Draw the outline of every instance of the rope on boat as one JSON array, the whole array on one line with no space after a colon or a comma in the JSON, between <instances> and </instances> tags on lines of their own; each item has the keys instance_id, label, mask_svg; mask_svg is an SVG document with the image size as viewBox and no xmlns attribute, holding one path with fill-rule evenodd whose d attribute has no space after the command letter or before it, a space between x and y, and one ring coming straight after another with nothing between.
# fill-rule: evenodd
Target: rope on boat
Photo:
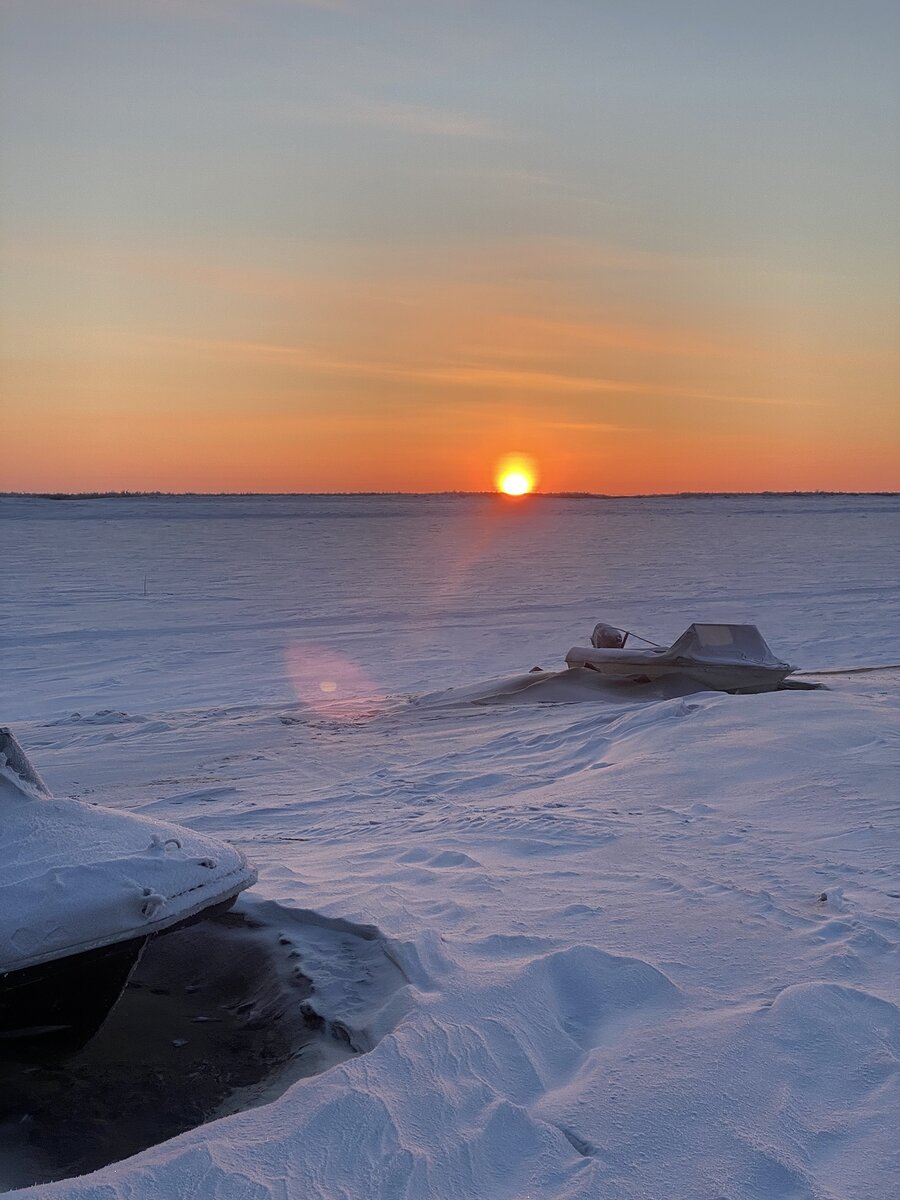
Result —
<instances>
[{"instance_id":1,"label":"rope on boat","mask_svg":"<svg viewBox=\"0 0 900 1200\"><path fill-rule=\"evenodd\" d=\"M612 626L609 627L624 635L626 641L629 636L650 645L660 649L666 649L666 647L662 646L658 643L654 642L639 635L631 631Z\"/></svg>"},{"instance_id":2,"label":"rope on boat","mask_svg":"<svg viewBox=\"0 0 900 1200\"><path fill-rule=\"evenodd\" d=\"M879 665L811 670L804 670L796 672L797 675L807 676L836 675L844 675L876 672L881 671L900 670L900 664L885 664Z\"/></svg>"}]
</instances>

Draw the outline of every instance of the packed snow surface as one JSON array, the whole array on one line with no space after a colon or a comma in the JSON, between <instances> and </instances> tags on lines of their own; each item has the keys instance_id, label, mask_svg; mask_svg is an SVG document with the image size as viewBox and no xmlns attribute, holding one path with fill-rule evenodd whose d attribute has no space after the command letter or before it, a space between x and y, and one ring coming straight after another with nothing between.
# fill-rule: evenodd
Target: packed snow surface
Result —
<instances>
[{"instance_id":1,"label":"packed snow surface","mask_svg":"<svg viewBox=\"0 0 900 1200\"><path fill-rule=\"evenodd\" d=\"M242 901L274 923L366 928L402 974L403 986L381 1007L363 973L322 953L306 963L323 1016L350 1020L367 1052L298 1082L272 1104L228 1117L95 1174L28 1193L105 1200L163 1197L445 1200L519 1198L647 1200L888 1200L898 1194L897 1116L900 1111L900 880L898 876L900 627L898 497L775 497L501 501L486 497L283 497L0 501L4 550L3 713L53 791L176 822L233 841L259 869L259 883ZM681 684L615 685L561 666L566 647L586 640L599 619L667 644L692 621L754 623L780 656L828 688L734 697Z\"/></svg>"}]
</instances>

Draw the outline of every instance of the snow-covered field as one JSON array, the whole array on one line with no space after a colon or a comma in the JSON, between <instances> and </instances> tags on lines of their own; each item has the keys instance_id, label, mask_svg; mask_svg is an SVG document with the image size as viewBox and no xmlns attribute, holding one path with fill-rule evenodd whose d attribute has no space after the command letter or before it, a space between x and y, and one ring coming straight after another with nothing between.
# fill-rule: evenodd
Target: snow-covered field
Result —
<instances>
[{"instance_id":1,"label":"snow-covered field","mask_svg":"<svg viewBox=\"0 0 900 1200\"><path fill-rule=\"evenodd\" d=\"M823 496L502 502L489 497L309 497L50 500L3 499L2 713L54 791L166 817L238 842L258 866L261 881L241 903L288 928L302 912L376 928L405 983L379 997L370 977L307 960L324 1015L344 1020L371 1051L297 1083L273 1103L206 1126L89 1177L36 1190L49 1197L388 1200L531 1198L642 1200L891 1200L900 1194L900 871L900 669L820 676L829 689L748 696L600 690L576 678L550 679L516 697L508 681L537 665L555 669L600 618L666 642L694 619L756 622L777 654L806 669L900 664L900 498Z\"/></svg>"}]
</instances>

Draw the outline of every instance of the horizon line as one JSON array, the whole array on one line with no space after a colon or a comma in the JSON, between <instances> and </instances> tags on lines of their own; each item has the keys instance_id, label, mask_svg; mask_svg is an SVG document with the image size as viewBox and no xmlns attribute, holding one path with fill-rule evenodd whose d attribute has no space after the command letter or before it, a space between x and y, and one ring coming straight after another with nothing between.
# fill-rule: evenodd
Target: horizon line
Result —
<instances>
[{"instance_id":1,"label":"horizon line","mask_svg":"<svg viewBox=\"0 0 900 1200\"><path fill-rule=\"evenodd\" d=\"M611 500L660 498L826 496L900 496L900 490L767 489L751 491L734 490L621 493L605 493L577 490L545 491L536 490L520 496L511 496L493 489L473 490L444 489L436 491L369 490L304 492L300 491L181 491L110 489L77 491L1 491L0 499L43 499L54 500L77 499L235 498L388 497L476 497L493 496L512 503L520 503L530 498L557 499L606 499Z\"/></svg>"}]
</instances>

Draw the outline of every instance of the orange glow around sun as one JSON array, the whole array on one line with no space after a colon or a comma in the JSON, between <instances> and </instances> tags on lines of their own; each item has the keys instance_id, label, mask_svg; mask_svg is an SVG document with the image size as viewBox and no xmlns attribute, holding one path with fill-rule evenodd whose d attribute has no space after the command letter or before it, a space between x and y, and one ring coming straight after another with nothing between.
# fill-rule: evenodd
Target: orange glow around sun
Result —
<instances>
[{"instance_id":1,"label":"orange glow around sun","mask_svg":"<svg viewBox=\"0 0 900 1200\"><path fill-rule=\"evenodd\" d=\"M496 475L496 484L498 491L510 496L522 496L532 491L536 481L536 474L533 462L525 456L517 454L504 457L497 466Z\"/></svg>"}]
</instances>

